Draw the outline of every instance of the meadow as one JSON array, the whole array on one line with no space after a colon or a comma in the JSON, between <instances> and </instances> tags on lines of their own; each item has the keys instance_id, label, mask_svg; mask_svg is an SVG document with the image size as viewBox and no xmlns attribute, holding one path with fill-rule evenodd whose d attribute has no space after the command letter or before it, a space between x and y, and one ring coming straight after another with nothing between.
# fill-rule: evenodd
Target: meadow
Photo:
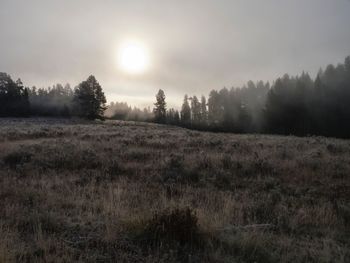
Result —
<instances>
[{"instance_id":1,"label":"meadow","mask_svg":"<svg viewBox=\"0 0 350 263\"><path fill-rule=\"evenodd\" d=\"M104 122L92 122L73 120L41 119L0 119L0 262L350 262L350 141L331 138L232 134L201 132L176 127L137 122L108 121Z\"/></svg>"}]
</instances>

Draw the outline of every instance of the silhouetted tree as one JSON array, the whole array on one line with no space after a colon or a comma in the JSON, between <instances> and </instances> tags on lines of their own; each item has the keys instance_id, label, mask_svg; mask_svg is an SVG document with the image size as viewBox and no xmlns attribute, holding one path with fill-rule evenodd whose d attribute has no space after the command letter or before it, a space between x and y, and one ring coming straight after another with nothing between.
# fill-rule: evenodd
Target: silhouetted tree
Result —
<instances>
[{"instance_id":1,"label":"silhouetted tree","mask_svg":"<svg viewBox=\"0 0 350 263\"><path fill-rule=\"evenodd\" d=\"M180 125L180 121L179 112L176 110L172 108L167 111L167 115L166 120L167 118L167 123L173 125Z\"/></svg>"},{"instance_id":2,"label":"silhouetted tree","mask_svg":"<svg viewBox=\"0 0 350 263\"><path fill-rule=\"evenodd\" d=\"M166 116L166 122L167 124L171 124L172 125L174 121L174 116L175 112L173 108L172 108L168 110L167 109Z\"/></svg>"},{"instance_id":3,"label":"silhouetted tree","mask_svg":"<svg viewBox=\"0 0 350 263\"><path fill-rule=\"evenodd\" d=\"M241 104L238 117L237 127L237 131L242 132L250 132L253 130L251 129L252 123L252 119L251 114L247 106L243 104Z\"/></svg>"},{"instance_id":4,"label":"silhouetted tree","mask_svg":"<svg viewBox=\"0 0 350 263\"><path fill-rule=\"evenodd\" d=\"M220 96L218 92L214 90L212 90L209 95L208 102L208 117L209 125L213 127L216 127L221 126L221 125L223 121L223 116L224 110L222 104L221 106Z\"/></svg>"},{"instance_id":5,"label":"silhouetted tree","mask_svg":"<svg viewBox=\"0 0 350 263\"><path fill-rule=\"evenodd\" d=\"M237 96L239 97L242 105L244 105L245 110L251 115L251 125L250 129L256 132L260 132L263 130L264 118L263 114L267 95L269 91L270 87L269 83L264 83L263 81L259 81L255 84L251 81L247 82L247 86L240 89L236 89Z\"/></svg>"},{"instance_id":6,"label":"silhouetted tree","mask_svg":"<svg viewBox=\"0 0 350 263\"><path fill-rule=\"evenodd\" d=\"M166 121L166 107L165 96L164 91L160 89L156 95L156 103L153 105L155 106L153 110L155 118L155 121L158 123L165 123Z\"/></svg>"},{"instance_id":7,"label":"silhouetted tree","mask_svg":"<svg viewBox=\"0 0 350 263\"><path fill-rule=\"evenodd\" d=\"M197 97L195 96L193 96L191 100L191 121L192 125L196 126L197 128L200 124L201 120L201 105Z\"/></svg>"},{"instance_id":8,"label":"silhouetted tree","mask_svg":"<svg viewBox=\"0 0 350 263\"><path fill-rule=\"evenodd\" d=\"M29 94L29 90L28 88L24 88L22 99L21 108L23 114L22 115L26 117L30 116L30 109Z\"/></svg>"},{"instance_id":9,"label":"silhouetted tree","mask_svg":"<svg viewBox=\"0 0 350 263\"><path fill-rule=\"evenodd\" d=\"M221 110L222 109L221 117L221 121L218 126L221 130L237 132L240 131L238 127L239 127L238 118L240 110L241 105L241 101L238 95L239 95L238 90L233 88L230 91L226 88L223 89L219 91Z\"/></svg>"},{"instance_id":10,"label":"silhouetted tree","mask_svg":"<svg viewBox=\"0 0 350 263\"><path fill-rule=\"evenodd\" d=\"M101 87L94 76L90 75L87 80L80 83L78 87L75 91L74 98L77 108L78 115L85 118L90 119L99 119L104 120L104 112L106 109L105 105L106 99Z\"/></svg>"},{"instance_id":11,"label":"silhouetted tree","mask_svg":"<svg viewBox=\"0 0 350 263\"><path fill-rule=\"evenodd\" d=\"M202 95L201 97L200 114L201 118L200 116L200 122L202 127L203 127L207 126L208 122L208 118L207 105L205 96Z\"/></svg>"},{"instance_id":12,"label":"silhouetted tree","mask_svg":"<svg viewBox=\"0 0 350 263\"><path fill-rule=\"evenodd\" d=\"M190 126L191 122L191 109L188 100L188 95L185 95L181 111L181 124L184 126Z\"/></svg>"},{"instance_id":13,"label":"silhouetted tree","mask_svg":"<svg viewBox=\"0 0 350 263\"><path fill-rule=\"evenodd\" d=\"M180 115L178 110L176 110L174 114L174 125L180 125Z\"/></svg>"},{"instance_id":14,"label":"silhouetted tree","mask_svg":"<svg viewBox=\"0 0 350 263\"><path fill-rule=\"evenodd\" d=\"M0 73L0 116L3 117L11 116L14 117L24 117L30 115L30 106L28 98L28 91L23 85L21 80L19 78L15 83L12 79L8 74L4 73Z\"/></svg>"}]
</instances>

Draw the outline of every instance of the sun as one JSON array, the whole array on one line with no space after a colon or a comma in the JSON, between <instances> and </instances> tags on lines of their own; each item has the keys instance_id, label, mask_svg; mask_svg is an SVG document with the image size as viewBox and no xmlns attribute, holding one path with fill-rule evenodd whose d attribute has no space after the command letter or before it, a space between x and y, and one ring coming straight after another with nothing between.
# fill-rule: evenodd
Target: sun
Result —
<instances>
[{"instance_id":1,"label":"sun","mask_svg":"<svg viewBox=\"0 0 350 263\"><path fill-rule=\"evenodd\" d=\"M140 74L145 72L149 67L150 62L149 59L149 53L146 47L142 43L135 41L127 41L120 46L118 50L118 65L120 69L127 73L132 74Z\"/></svg>"}]
</instances>

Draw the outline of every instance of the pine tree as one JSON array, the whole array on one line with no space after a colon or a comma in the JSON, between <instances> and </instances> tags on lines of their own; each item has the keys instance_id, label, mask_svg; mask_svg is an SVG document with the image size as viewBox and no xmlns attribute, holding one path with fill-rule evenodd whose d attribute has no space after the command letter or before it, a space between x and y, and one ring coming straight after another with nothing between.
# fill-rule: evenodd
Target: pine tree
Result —
<instances>
[{"instance_id":1,"label":"pine tree","mask_svg":"<svg viewBox=\"0 0 350 263\"><path fill-rule=\"evenodd\" d=\"M174 125L179 125L180 123L180 115L178 110L176 110L174 114Z\"/></svg>"},{"instance_id":2,"label":"pine tree","mask_svg":"<svg viewBox=\"0 0 350 263\"><path fill-rule=\"evenodd\" d=\"M215 127L221 124L223 120L223 106L221 105L220 96L218 92L214 90L212 90L209 95L208 104L208 120L210 125Z\"/></svg>"},{"instance_id":3,"label":"pine tree","mask_svg":"<svg viewBox=\"0 0 350 263\"><path fill-rule=\"evenodd\" d=\"M90 75L87 80L80 83L78 87L75 91L74 100L76 103L78 114L81 117L89 119L99 119L104 120L104 112L106 109L105 102L106 104L106 99L101 87L94 76Z\"/></svg>"},{"instance_id":4,"label":"pine tree","mask_svg":"<svg viewBox=\"0 0 350 263\"><path fill-rule=\"evenodd\" d=\"M166 121L166 107L165 96L164 91L160 89L156 95L156 103L154 104L155 108L153 110L155 117L155 121L158 123L165 123Z\"/></svg>"},{"instance_id":5,"label":"pine tree","mask_svg":"<svg viewBox=\"0 0 350 263\"><path fill-rule=\"evenodd\" d=\"M201 117L200 120L201 126L206 126L207 124L208 118L207 105L205 96L202 96L201 98L200 109L200 113Z\"/></svg>"},{"instance_id":6,"label":"pine tree","mask_svg":"<svg viewBox=\"0 0 350 263\"><path fill-rule=\"evenodd\" d=\"M19 78L15 83L12 79L8 74L4 73L0 73L0 117L10 117L8 116L17 117L23 117L28 116L30 112L30 108L28 96L28 90L24 88L22 81Z\"/></svg>"},{"instance_id":7,"label":"pine tree","mask_svg":"<svg viewBox=\"0 0 350 263\"><path fill-rule=\"evenodd\" d=\"M22 116L29 117L31 113L29 98L29 90L28 88L24 88L22 99L21 108L22 112Z\"/></svg>"},{"instance_id":8,"label":"pine tree","mask_svg":"<svg viewBox=\"0 0 350 263\"><path fill-rule=\"evenodd\" d=\"M166 123L168 124L172 124L170 125L174 124L174 119L175 111L172 107L171 109L167 110L166 115Z\"/></svg>"},{"instance_id":9,"label":"pine tree","mask_svg":"<svg viewBox=\"0 0 350 263\"><path fill-rule=\"evenodd\" d=\"M201 105L197 97L195 96L193 96L191 102L191 109L192 123L194 126L198 126L200 124L201 118Z\"/></svg>"},{"instance_id":10,"label":"pine tree","mask_svg":"<svg viewBox=\"0 0 350 263\"><path fill-rule=\"evenodd\" d=\"M185 126L190 126L191 122L191 109L188 101L188 97L189 96L185 95L181 111L181 124Z\"/></svg>"}]
</instances>

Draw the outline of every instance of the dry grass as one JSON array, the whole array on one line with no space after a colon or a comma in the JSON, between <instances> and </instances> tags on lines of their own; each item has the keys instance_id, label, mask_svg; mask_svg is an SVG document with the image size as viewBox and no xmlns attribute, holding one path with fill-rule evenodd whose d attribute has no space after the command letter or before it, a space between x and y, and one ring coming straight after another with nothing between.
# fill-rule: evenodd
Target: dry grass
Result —
<instances>
[{"instance_id":1,"label":"dry grass","mask_svg":"<svg viewBox=\"0 0 350 263\"><path fill-rule=\"evenodd\" d=\"M84 122L35 119L21 120L2 119L0 124L0 262L350 262L350 141L317 137L303 138L278 136L219 134L191 131L184 129L143 123L123 122L89 123ZM196 244L183 244L183 235L178 225L195 229ZM169 231L171 235L161 232L167 239L159 238L149 230L164 224L178 230ZM182 219L182 211L190 211L194 219ZM169 237L181 235L181 242L169 242Z\"/></svg>"}]
</instances>

